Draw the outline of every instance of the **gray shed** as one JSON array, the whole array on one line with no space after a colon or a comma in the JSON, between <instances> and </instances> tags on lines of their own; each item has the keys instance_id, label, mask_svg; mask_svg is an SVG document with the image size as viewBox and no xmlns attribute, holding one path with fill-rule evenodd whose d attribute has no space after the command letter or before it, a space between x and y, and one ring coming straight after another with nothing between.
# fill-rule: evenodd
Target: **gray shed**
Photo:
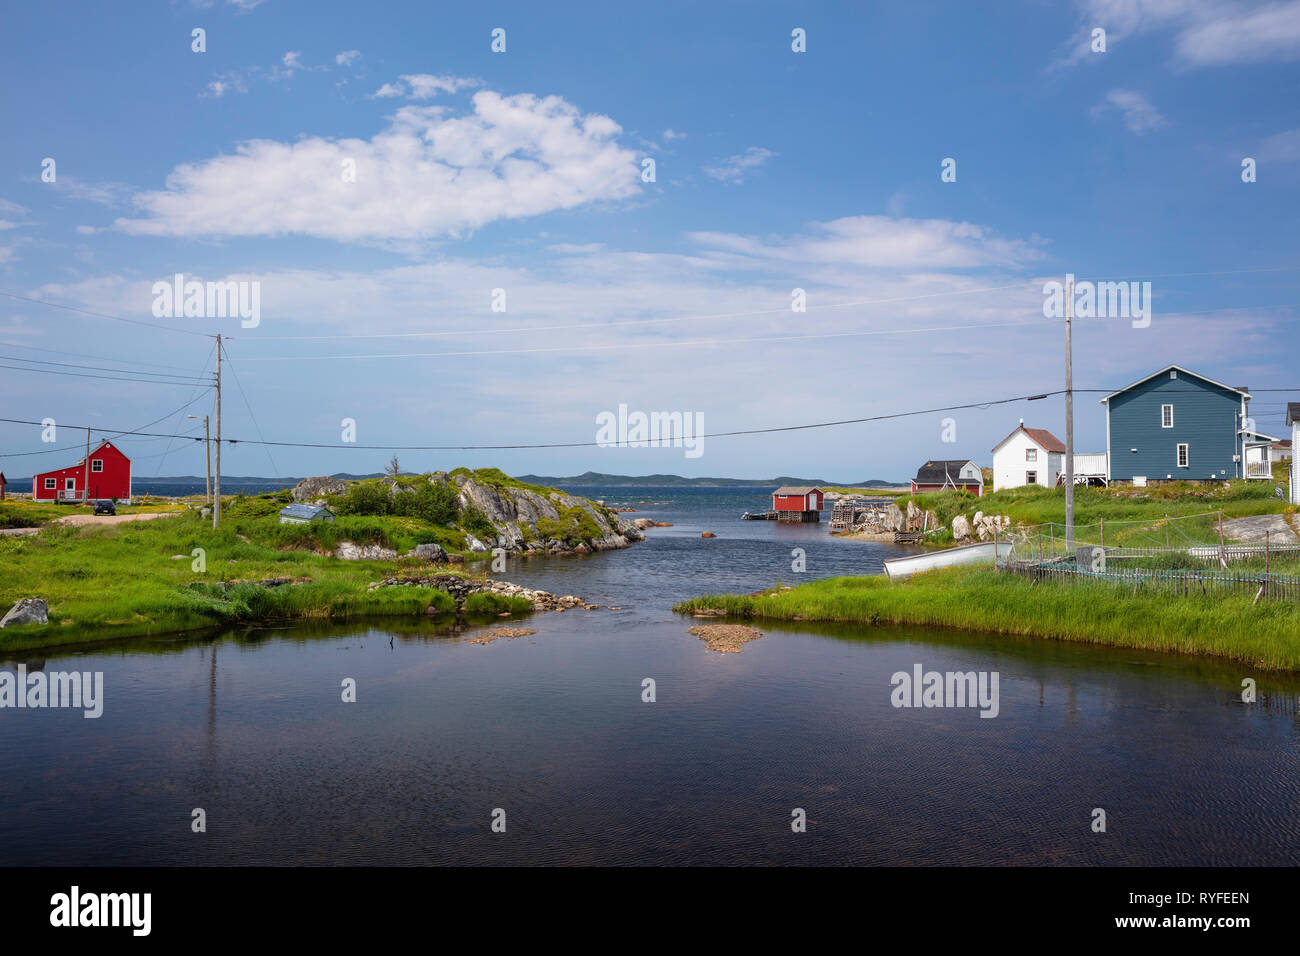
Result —
<instances>
[{"instance_id":1,"label":"gray shed","mask_svg":"<svg viewBox=\"0 0 1300 956\"><path fill-rule=\"evenodd\" d=\"M292 524L309 523L317 521L334 522L336 516L325 506L300 503L295 503L287 506L279 512L280 524Z\"/></svg>"}]
</instances>

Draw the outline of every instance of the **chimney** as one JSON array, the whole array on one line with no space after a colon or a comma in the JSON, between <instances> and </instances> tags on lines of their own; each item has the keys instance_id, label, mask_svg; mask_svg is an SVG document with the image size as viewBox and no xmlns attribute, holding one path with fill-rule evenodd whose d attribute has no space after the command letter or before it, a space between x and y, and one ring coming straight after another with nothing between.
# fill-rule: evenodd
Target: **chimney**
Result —
<instances>
[{"instance_id":1,"label":"chimney","mask_svg":"<svg viewBox=\"0 0 1300 956\"><path fill-rule=\"evenodd\" d=\"M1019 423L1020 426L1023 427L1023 418L1020 418Z\"/></svg>"}]
</instances>

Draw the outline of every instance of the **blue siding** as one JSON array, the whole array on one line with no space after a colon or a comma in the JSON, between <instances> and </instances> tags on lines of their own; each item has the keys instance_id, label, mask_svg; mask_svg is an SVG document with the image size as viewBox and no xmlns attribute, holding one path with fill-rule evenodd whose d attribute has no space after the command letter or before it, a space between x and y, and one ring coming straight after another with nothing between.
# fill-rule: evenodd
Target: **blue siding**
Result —
<instances>
[{"instance_id":1,"label":"blue siding","mask_svg":"<svg viewBox=\"0 0 1300 956\"><path fill-rule=\"evenodd\" d=\"M1141 475L1153 480L1227 478L1237 477L1240 466L1232 457L1239 453L1237 435L1241 405L1240 394L1180 370L1173 380L1167 371L1109 399L1110 466L1112 479L1128 480ZM1162 428L1162 406L1166 404L1173 404L1174 427ZM1189 445L1188 467L1178 467L1177 446L1180 442Z\"/></svg>"}]
</instances>

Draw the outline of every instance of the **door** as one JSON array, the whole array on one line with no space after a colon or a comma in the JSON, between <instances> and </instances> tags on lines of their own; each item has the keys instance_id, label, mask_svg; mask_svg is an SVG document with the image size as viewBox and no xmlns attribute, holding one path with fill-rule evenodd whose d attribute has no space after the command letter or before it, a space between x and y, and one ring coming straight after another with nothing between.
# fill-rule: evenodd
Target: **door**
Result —
<instances>
[{"instance_id":1,"label":"door","mask_svg":"<svg viewBox=\"0 0 1300 956\"><path fill-rule=\"evenodd\" d=\"M76 483L75 477L69 477L64 479L65 485L65 498L75 497Z\"/></svg>"}]
</instances>

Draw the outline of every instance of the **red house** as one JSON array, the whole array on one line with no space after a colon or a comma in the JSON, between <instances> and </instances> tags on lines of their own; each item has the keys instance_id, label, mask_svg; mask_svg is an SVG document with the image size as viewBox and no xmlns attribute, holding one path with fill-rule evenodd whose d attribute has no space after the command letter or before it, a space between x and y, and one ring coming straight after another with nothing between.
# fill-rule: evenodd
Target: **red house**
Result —
<instances>
[{"instance_id":1,"label":"red house","mask_svg":"<svg viewBox=\"0 0 1300 956\"><path fill-rule=\"evenodd\" d=\"M33 499L52 501L81 501L89 499L113 499L129 501L132 496L131 460L110 442L106 441L91 451L90 455L73 466L38 474L33 477Z\"/></svg>"},{"instance_id":2,"label":"red house","mask_svg":"<svg viewBox=\"0 0 1300 956\"><path fill-rule=\"evenodd\" d=\"M823 503L823 493L817 487L797 486L782 486L772 493L773 509L776 513L778 521L799 523L804 522L818 522Z\"/></svg>"}]
</instances>

